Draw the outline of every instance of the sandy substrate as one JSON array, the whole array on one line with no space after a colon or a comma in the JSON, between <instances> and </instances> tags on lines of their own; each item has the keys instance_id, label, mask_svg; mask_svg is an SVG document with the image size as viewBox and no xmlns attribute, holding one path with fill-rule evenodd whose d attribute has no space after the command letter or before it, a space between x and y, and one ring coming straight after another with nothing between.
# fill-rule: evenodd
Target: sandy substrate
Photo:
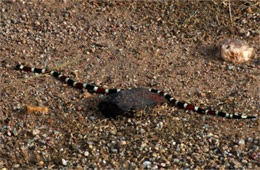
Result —
<instances>
[{"instance_id":1,"label":"sandy substrate","mask_svg":"<svg viewBox=\"0 0 260 170\"><path fill-rule=\"evenodd\" d=\"M255 1L248 3L241 1L234 3L211 1L186 3L182 2L166 3L150 1L139 2L79 1L56 0L42 1L5 0L0 2L0 134L0 168L71 168L75 169L92 168L113 168L117 169L144 168L179 168L192 169L229 168L256 169L260 167L260 129L259 125L260 107L260 63L259 54L260 34L259 29L260 21L259 2ZM106 119L97 108L100 95L91 95L87 92L71 88L49 76L22 72L12 69L18 63L24 63L34 67L47 68L62 72L77 81L92 83L109 88L150 87L167 91L177 99L196 104L204 108L209 107L231 113L238 112L259 117L255 120L233 120L210 116L204 116L165 105L156 107L152 112L139 112L134 118L119 117L115 119ZM224 38L237 38L246 40L256 51L255 58L245 64L235 65L221 60L214 47L215 43ZM39 113L28 112L24 109L26 105L44 106L48 108L48 113Z\"/></svg>"}]
</instances>

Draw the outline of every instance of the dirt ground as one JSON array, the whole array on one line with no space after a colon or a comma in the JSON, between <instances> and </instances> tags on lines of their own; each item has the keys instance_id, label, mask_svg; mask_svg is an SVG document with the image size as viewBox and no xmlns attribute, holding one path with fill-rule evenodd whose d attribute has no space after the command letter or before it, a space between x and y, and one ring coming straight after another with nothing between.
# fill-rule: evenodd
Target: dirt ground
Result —
<instances>
[{"instance_id":1,"label":"dirt ground","mask_svg":"<svg viewBox=\"0 0 260 170\"><path fill-rule=\"evenodd\" d=\"M260 129L259 125L260 107L260 61L259 57L260 31L260 4L258 0L246 1L192 1L122 1L112 2L108 1L52 0L47 1L3 0L0 4L0 133L0 168L6 169L15 168L21 169L34 168L65 169L107 168L122 169L148 168L157 169L162 168L187 169L256 169L260 167ZM231 113L237 112L257 116L257 120L234 120L218 117L201 115L165 105L156 107L152 112L142 112L133 118L119 117L115 119L106 119L97 108L99 95L91 95L85 91L74 89L50 76L21 72L13 69L17 63L24 63L30 66L51 69L62 72L77 81L92 83L108 88L150 87L167 91L176 98L205 108L209 107ZM244 64L236 65L220 60L214 45L223 38L236 38L245 40L257 50L254 59ZM24 109L28 105L48 107L48 112L29 113Z\"/></svg>"}]
</instances>

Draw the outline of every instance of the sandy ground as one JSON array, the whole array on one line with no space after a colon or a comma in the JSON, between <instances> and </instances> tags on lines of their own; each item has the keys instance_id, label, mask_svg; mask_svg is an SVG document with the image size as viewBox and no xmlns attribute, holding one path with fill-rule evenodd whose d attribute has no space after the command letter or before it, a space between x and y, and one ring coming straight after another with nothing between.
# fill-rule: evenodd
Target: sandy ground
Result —
<instances>
[{"instance_id":1,"label":"sandy ground","mask_svg":"<svg viewBox=\"0 0 260 170\"><path fill-rule=\"evenodd\" d=\"M222 169L226 168L237 169L256 169L260 167L260 131L259 127L260 105L260 61L259 57L260 31L260 6L258 1L229 3L225 1L186 2L182 1L168 2L144 1L140 2L78 1L56 0L42 1L5 0L0 2L0 151L0 168L44 168L63 169L105 168L126 169L143 168L208 169L212 168ZM77 81L92 83L109 88L150 87L167 91L177 99L193 103L205 108L209 107L232 113L238 112L259 117L255 120L233 120L210 116L204 116L165 105L156 107L152 112L142 112L132 118L120 117L116 119L105 119L97 108L99 95L91 95L87 92L71 88L49 76L22 72L12 69L18 63L24 63L34 67L47 68L62 72ZM214 46L222 38L237 38L245 40L256 49L255 58L247 63L236 65L220 60ZM48 113L29 113L24 109L26 105L44 106L48 108Z\"/></svg>"}]
</instances>

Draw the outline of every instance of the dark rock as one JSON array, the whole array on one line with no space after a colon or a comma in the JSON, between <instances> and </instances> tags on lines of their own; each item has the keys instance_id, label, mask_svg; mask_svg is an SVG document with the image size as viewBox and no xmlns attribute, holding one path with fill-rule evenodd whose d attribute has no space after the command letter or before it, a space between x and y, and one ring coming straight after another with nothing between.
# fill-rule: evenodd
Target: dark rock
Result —
<instances>
[{"instance_id":1,"label":"dark rock","mask_svg":"<svg viewBox=\"0 0 260 170\"><path fill-rule=\"evenodd\" d=\"M132 113L136 111L141 110L148 108L151 108L159 104L165 103L168 101L163 97L161 96L156 93L151 92L147 89L141 88L132 88L134 89L120 91L120 92L106 96L99 104L98 106L101 112L107 117L115 117L119 115L123 115L127 113Z\"/></svg>"}]
</instances>

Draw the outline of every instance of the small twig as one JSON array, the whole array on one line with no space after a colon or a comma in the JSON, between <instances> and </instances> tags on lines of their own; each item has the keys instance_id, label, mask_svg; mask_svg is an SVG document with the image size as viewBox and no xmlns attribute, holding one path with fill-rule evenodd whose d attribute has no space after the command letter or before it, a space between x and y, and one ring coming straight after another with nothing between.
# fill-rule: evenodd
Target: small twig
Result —
<instances>
[{"instance_id":1,"label":"small twig","mask_svg":"<svg viewBox=\"0 0 260 170\"><path fill-rule=\"evenodd\" d=\"M220 24L217 14L216 16L216 20L218 24L219 26Z\"/></svg>"},{"instance_id":2,"label":"small twig","mask_svg":"<svg viewBox=\"0 0 260 170\"><path fill-rule=\"evenodd\" d=\"M228 1L229 3L229 12L231 24L233 24L232 19L233 21L232 16L231 7L230 0Z\"/></svg>"},{"instance_id":3,"label":"small twig","mask_svg":"<svg viewBox=\"0 0 260 170\"><path fill-rule=\"evenodd\" d=\"M191 19L191 18L195 16L198 10L197 10L195 11L194 11L190 17L188 19L184 20L183 25L183 27L186 27L186 25Z\"/></svg>"}]
</instances>

